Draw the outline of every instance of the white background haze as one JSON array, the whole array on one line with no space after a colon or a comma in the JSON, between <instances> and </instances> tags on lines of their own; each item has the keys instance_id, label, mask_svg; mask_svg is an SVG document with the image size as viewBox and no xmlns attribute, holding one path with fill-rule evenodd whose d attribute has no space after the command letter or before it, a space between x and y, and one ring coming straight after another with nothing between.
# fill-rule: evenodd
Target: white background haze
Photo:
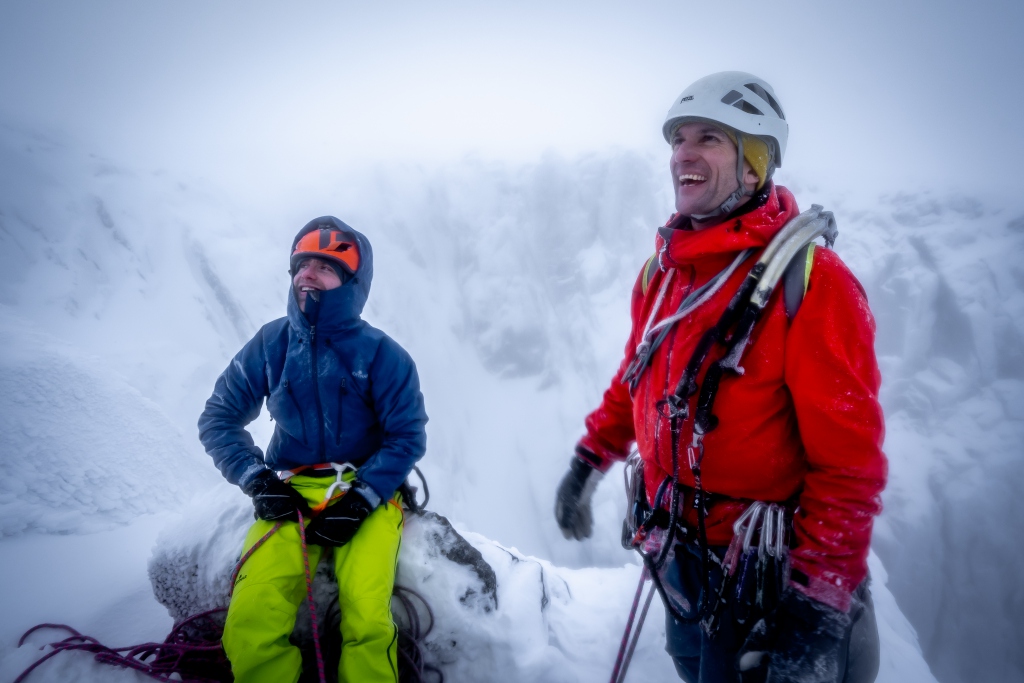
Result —
<instances>
[{"instance_id":1,"label":"white background haze","mask_svg":"<svg viewBox=\"0 0 1024 683\"><path fill-rule=\"evenodd\" d=\"M299 8L259 3L5 2L0 5L0 603L0 658L8 655L25 627L57 620L120 643L160 637L170 624L148 593L145 565L157 533L197 494L207 494L220 478L197 442L194 423L219 371L260 325L284 313L289 239L308 219L330 212L366 233L375 247L376 273L366 317L408 348L419 365L430 419L426 471L435 509L466 529L565 567L620 567L634 560L617 546L623 499L616 469L596 495L596 536L582 545L562 540L551 515L554 491L582 426L621 357L630 287L672 205L661 119L673 96L701 75L728 68L756 72L775 86L791 124L790 145L778 181L794 190L803 209L815 201L835 211L841 231L837 249L864 284L876 316L891 477L873 542L892 591L940 682L1024 680L1022 506L1024 411L1024 206L1020 178L1024 6L1019 3L868 2L827 5L811 2L481 3L305 3ZM661 658L654 619L648 656ZM270 427L262 418L254 430L264 443Z\"/></svg>"}]
</instances>

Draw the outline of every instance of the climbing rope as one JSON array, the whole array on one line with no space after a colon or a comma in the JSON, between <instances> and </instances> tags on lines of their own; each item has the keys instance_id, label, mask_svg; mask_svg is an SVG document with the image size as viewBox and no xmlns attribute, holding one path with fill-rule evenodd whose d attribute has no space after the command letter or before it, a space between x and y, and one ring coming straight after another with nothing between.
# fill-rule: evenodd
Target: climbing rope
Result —
<instances>
[{"instance_id":1,"label":"climbing rope","mask_svg":"<svg viewBox=\"0 0 1024 683\"><path fill-rule=\"evenodd\" d=\"M143 644L118 648L110 648L66 625L60 624L40 624L28 630L18 642L20 648L32 633L45 629L62 630L72 634L63 640L50 644L51 650L28 667L13 682L22 683L36 668L59 653L67 651L82 651L92 653L96 661L136 670L159 681L181 681L187 683L221 683L232 679L230 666L220 642L221 625L213 616L227 611L225 607L192 616L175 626L164 642Z\"/></svg>"},{"instance_id":2,"label":"climbing rope","mask_svg":"<svg viewBox=\"0 0 1024 683\"><path fill-rule=\"evenodd\" d=\"M312 632L320 683L326 683L325 667L321 647L314 600L312 589L312 581L309 564L304 518L301 510L297 510L298 518L298 525L304 568L308 603L312 626Z\"/></svg>"},{"instance_id":3,"label":"climbing rope","mask_svg":"<svg viewBox=\"0 0 1024 683\"><path fill-rule=\"evenodd\" d=\"M444 677L440 669L427 663L421 643L432 630L434 625L434 615L428 603L420 594L410 589L396 585L393 594L400 605L407 621L399 631L399 657L405 668L400 668L400 683L426 683L425 674L429 673L436 676L436 683L443 683ZM417 603L423 606L427 617L425 625L421 622Z\"/></svg>"},{"instance_id":4,"label":"climbing rope","mask_svg":"<svg viewBox=\"0 0 1024 683\"><path fill-rule=\"evenodd\" d=\"M277 522L266 534L259 539L240 557L233 570L230 579L230 586L228 596L229 600L232 597L237 577L241 569L254 552L268 540L272 535L278 531L281 526L281 522Z\"/></svg>"},{"instance_id":5,"label":"climbing rope","mask_svg":"<svg viewBox=\"0 0 1024 683\"><path fill-rule=\"evenodd\" d=\"M610 683L623 683L634 652L655 591L653 586L648 592L642 611L634 629L634 623L643 590L649 578L648 568L645 563L642 571L620 646L611 677Z\"/></svg>"}]
</instances>

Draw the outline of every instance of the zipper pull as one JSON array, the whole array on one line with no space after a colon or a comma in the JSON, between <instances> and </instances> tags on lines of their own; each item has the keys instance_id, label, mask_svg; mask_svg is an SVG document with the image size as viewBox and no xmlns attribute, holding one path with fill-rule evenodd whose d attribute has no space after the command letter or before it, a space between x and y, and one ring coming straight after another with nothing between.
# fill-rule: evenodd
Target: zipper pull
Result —
<instances>
[{"instance_id":1,"label":"zipper pull","mask_svg":"<svg viewBox=\"0 0 1024 683\"><path fill-rule=\"evenodd\" d=\"M310 342L312 346L315 343L316 331L316 325L311 325L310 328Z\"/></svg>"}]
</instances>

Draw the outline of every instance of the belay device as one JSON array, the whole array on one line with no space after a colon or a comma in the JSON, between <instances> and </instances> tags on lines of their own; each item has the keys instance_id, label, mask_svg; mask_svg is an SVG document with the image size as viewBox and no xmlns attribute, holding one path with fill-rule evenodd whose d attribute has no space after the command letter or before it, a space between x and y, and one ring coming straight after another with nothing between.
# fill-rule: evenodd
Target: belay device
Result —
<instances>
[{"instance_id":1,"label":"belay device","mask_svg":"<svg viewBox=\"0 0 1024 683\"><path fill-rule=\"evenodd\" d=\"M832 213L816 204L787 223L764 249L715 325L702 335L673 392L657 403L659 414L669 421L673 462L671 475L658 487L653 506L648 505L641 458L635 453L626 461L626 487L628 508L623 527L623 546L635 549L643 558L644 568L610 683L622 683L654 590L649 593L639 622L633 630L633 621L645 581L650 578L675 620L686 622L700 621L709 634L716 632L719 612L727 601L736 600L744 621L772 610L784 586L791 512L784 505L754 501L734 525L734 537L723 559L709 551L705 530L706 497L701 478L705 435L716 428L719 419L712 412L720 383L726 373L743 375L741 362L753 331L780 280L786 275L785 307L791 319L803 297L813 241L822 236L830 249L839 233ZM688 530L679 526L679 474L682 427L691 415L691 399L696 396L691 439L686 448L686 460L694 479L693 503L698 515L697 541L701 560L701 597L699 605L691 605L664 575L669 559ZM664 322L652 325L660 307L656 303L626 380L635 386L661 339L648 334L668 332ZM720 359L710 364L700 385L696 381L712 348L719 344L726 350ZM717 290L748 253L744 251L725 272L708 283L708 290ZM711 563L721 565L723 580L714 596L710 589ZM710 298L710 293L695 292L694 302L683 301L687 315ZM657 301L664 300L672 271L664 277ZM663 504L666 493L669 499L667 513ZM677 312L671 324L682 318Z\"/></svg>"}]
</instances>

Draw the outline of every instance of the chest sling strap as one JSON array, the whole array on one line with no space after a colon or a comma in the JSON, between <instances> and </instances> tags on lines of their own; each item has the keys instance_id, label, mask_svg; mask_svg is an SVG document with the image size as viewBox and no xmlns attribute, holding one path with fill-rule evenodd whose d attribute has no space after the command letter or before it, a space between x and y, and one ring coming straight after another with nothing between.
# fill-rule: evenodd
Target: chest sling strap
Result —
<instances>
[{"instance_id":1,"label":"chest sling strap","mask_svg":"<svg viewBox=\"0 0 1024 683\"><path fill-rule=\"evenodd\" d=\"M809 243L803 247L794 255L783 276L782 281L784 304L788 319L792 320L799 309L808 286L813 263L815 244ZM647 296L651 282L658 269L657 253L655 253L646 262L642 270L641 288L643 297Z\"/></svg>"}]
</instances>

